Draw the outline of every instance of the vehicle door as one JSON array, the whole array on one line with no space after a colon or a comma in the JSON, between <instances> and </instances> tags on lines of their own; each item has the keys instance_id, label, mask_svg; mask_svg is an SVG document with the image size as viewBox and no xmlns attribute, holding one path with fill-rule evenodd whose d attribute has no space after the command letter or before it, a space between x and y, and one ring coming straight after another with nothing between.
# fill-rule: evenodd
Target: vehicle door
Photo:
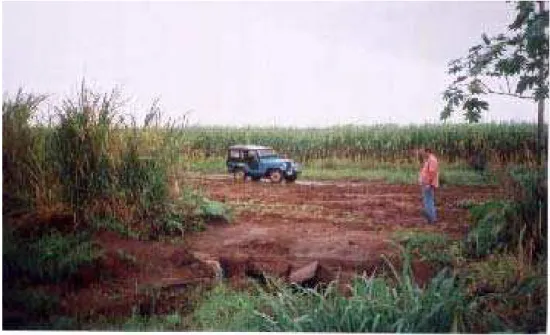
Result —
<instances>
[{"instance_id":1,"label":"vehicle door","mask_svg":"<svg viewBox=\"0 0 550 335\"><path fill-rule=\"evenodd\" d=\"M233 172L236 168L242 168L244 164L243 165L243 161L242 152L237 149L233 149L228 151L227 161L226 164L229 171L229 172Z\"/></svg>"},{"instance_id":2,"label":"vehicle door","mask_svg":"<svg viewBox=\"0 0 550 335\"><path fill-rule=\"evenodd\" d=\"M253 176L257 176L261 175L261 174L259 170L260 165L258 153L256 150L249 150L247 154L247 164L249 168L249 174Z\"/></svg>"}]
</instances>

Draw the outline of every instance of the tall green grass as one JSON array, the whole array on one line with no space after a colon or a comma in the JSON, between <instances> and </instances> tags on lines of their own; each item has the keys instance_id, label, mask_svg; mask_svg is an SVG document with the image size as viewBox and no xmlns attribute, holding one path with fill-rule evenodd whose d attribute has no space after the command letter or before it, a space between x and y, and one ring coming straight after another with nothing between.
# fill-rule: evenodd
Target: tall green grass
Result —
<instances>
[{"instance_id":1,"label":"tall green grass","mask_svg":"<svg viewBox=\"0 0 550 335\"><path fill-rule=\"evenodd\" d=\"M489 124L468 124L418 125L400 126L394 125L348 126L300 129L296 128L222 127L193 127L186 130L183 149L190 158L199 157L225 157L228 146L234 144L257 144L270 146L303 162L321 159L342 158L357 161L367 161L376 164L380 162L415 162L418 158L413 149L430 147L443 159L451 162L471 159L481 152L493 162L511 162L522 163L532 161L535 156L536 125L527 123L491 123Z\"/></svg>"},{"instance_id":2,"label":"tall green grass","mask_svg":"<svg viewBox=\"0 0 550 335\"><path fill-rule=\"evenodd\" d=\"M394 276L390 278L376 275L356 277L344 292L335 281L324 289L310 289L287 285L277 281L270 281L267 287L254 286L250 289L237 291L223 284L213 289L193 313L189 330L212 331L231 331L322 332L431 333L542 332L546 326L546 278L538 270L519 277L514 266L519 261L516 257L501 256L471 266L466 264L465 272L444 268L423 288L416 285L408 253L404 253L404 266L400 273L391 266ZM501 287L498 291L489 286L489 293L480 289L487 286L487 280Z\"/></svg>"},{"instance_id":3,"label":"tall green grass","mask_svg":"<svg viewBox=\"0 0 550 335\"><path fill-rule=\"evenodd\" d=\"M526 169L511 168L507 178L508 190L511 194L511 200L502 200L490 201L472 206L470 212L474 225L465 239L466 250L470 255L480 257L486 256L499 250L515 251L526 254L530 260L547 258L547 181L546 170Z\"/></svg>"},{"instance_id":4,"label":"tall green grass","mask_svg":"<svg viewBox=\"0 0 550 335\"><path fill-rule=\"evenodd\" d=\"M36 110L46 97L37 95L28 95L19 90L14 98L4 97L2 108L2 118L3 128L2 132L3 148L3 213L20 210L35 204L35 199L43 197L47 183L47 178L44 174L43 154L43 137L35 131L30 124L34 117Z\"/></svg>"},{"instance_id":5,"label":"tall green grass","mask_svg":"<svg viewBox=\"0 0 550 335\"><path fill-rule=\"evenodd\" d=\"M55 108L54 118L47 124L34 121L38 108L44 97L24 94L20 91L14 99L5 99L3 106L3 119L6 131L3 135L3 155L5 166L3 182L5 209L14 210L19 203L23 210L38 210L59 205L74 215L75 224L92 221L95 216L110 217L122 223L133 225L143 225L143 231L152 230L157 233L174 233L173 221L178 219L183 230L188 225L192 229L197 220L187 220L198 212L183 202L189 199L170 192L173 181L178 179L177 172L182 159L179 155L180 133L185 120L178 123L172 120L162 121L159 108L156 104L149 110L144 123L138 126L133 118L124 118L123 99L116 91L106 94L96 94L83 84L77 98L69 98ZM203 206L197 202L196 207Z\"/></svg>"},{"instance_id":6,"label":"tall green grass","mask_svg":"<svg viewBox=\"0 0 550 335\"><path fill-rule=\"evenodd\" d=\"M122 99L118 93L98 94L91 91L84 84L76 97L67 99L54 109L55 113L47 123L38 119L38 110L45 97L20 92L13 98L5 96L2 108L3 126L3 255L4 291L16 292L5 301L5 310L20 308L25 316L13 316L4 320L11 327L56 327L47 316L34 314L35 308L29 304L21 306L20 293L30 291L37 285L68 283L77 278L83 266L98 272L101 259L101 249L91 239L96 231L106 229L120 233L125 236L156 239L165 235L181 236L188 231L201 229L206 219L223 217L229 219L227 208L190 190L185 195L171 192L171 182L177 179L175 166L178 162L178 138L174 135L180 131L176 123L169 121L160 125L160 110L155 106L148 112L146 122L140 126L132 119L124 121Z\"/></svg>"},{"instance_id":7,"label":"tall green grass","mask_svg":"<svg viewBox=\"0 0 550 335\"><path fill-rule=\"evenodd\" d=\"M396 273L395 282L379 277L358 277L351 284L347 296L341 293L334 282L324 291L292 287L274 282L269 290L259 289L250 293L233 293L222 288L207 297L206 302L197 309L194 314L195 327L201 330L266 331L289 332L375 332L379 333L414 332L430 333L437 332L467 332L475 329L479 316L474 307L476 301L467 295L458 284L458 280L444 270L423 290L415 284L410 268L401 274Z\"/></svg>"}]
</instances>

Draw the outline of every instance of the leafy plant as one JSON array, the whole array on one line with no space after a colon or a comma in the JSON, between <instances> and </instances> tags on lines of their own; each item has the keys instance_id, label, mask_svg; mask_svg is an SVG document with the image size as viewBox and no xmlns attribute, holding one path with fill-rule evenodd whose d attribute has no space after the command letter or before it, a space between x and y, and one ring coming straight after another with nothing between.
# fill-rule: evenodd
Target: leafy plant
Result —
<instances>
[{"instance_id":1,"label":"leafy plant","mask_svg":"<svg viewBox=\"0 0 550 335\"><path fill-rule=\"evenodd\" d=\"M508 27L508 31L495 37L489 37L485 34L481 35L483 42L470 48L467 57L450 61L448 73L457 77L443 95L447 105L441 113L441 120L449 118L456 107L463 109L465 118L470 122L479 122L483 110L488 110L489 104L480 97L484 95L493 94L531 99L538 102L538 162L542 164L544 126L543 122L545 102L548 97L548 55L549 51L548 36L548 10L544 1L524 1L516 3L516 15L514 20ZM500 79L503 84L497 89L492 84L495 78Z\"/></svg>"},{"instance_id":2,"label":"leafy plant","mask_svg":"<svg viewBox=\"0 0 550 335\"><path fill-rule=\"evenodd\" d=\"M114 158L111 154L109 141L120 105L118 93L114 92L110 95L98 95L88 90L83 81L81 92L77 101L69 99L65 100L62 106L56 109L60 127L56 128L55 145L52 151L54 155L59 175L59 179L62 183L64 199L70 204L76 215L78 220L83 219L90 201L94 199L107 197L112 194L116 182L114 169L115 163Z\"/></svg>"},{"instance_id":3,"label":"leafy plant","mask_svg":"<svg viewBox=\"0 0 550 335\"><path fill-rule=\"evenodd\" d=\"M547 258L547 224L548 220L547 207L548 209L547 173L546 168L538 169L512 168L510 174L515 184L513 188L514 194L513 212L509 228L507 231L507 238L511 244L522 248L529 254L531 258Z\"/></svg>"},{"instance_id":4,"label":"leafy plant","mask_svg":"<svg viewBox=\"0 0 550 335\"><path fill-rule=\"evenodd\" d=\"M260 331L260 326L261 320L255 312L256 309L260 307L260 297L254 293L240 292L232 290L226 285L220 284L206 294L202 302L193 312L191 329L203 331Z\"/></svg>"},{"instance_id":5,"label":"leafy plant","mask_svg":"<svg viewBox=\"0 0 550 335\"><path fill-rule=\"evenodd\" d=\"M128 237L137 238L139 237L139 233L132 230L129 226L122 223L115 218L111 216L94 216L91 221L92 225L91 225L94 230L100 230L104 229L106 230L115 232Z\"/></svg>"},{"instance_id":6,"label":"leafy plant","mask_svg":"<svg viewBox=\"0 0 550 335\"><path fill-rule=\"evenodd\" d=\"M416 233L406 238L404 242L407 253L418 256L423 261L430 263L435 263L441 266L450 265L453 260L453 256L450 252L449 248L451 244L447 236L435 233Z\"/></svg>"},{"instance_id":7,"label":"leafy plant","mask_svg":"<svg viewBox=\"0 0 550 335\"><path fill-rule=\"evenodd\" d=\"M511 208L509 202L499 201L492 201L470 207L470 212L474 225L466 237L464 243L467 254L478 257L482 257L492 253L496 248L504 249L507 245L504 237L507 225L507 214Z\"/></svg>"},{"instance_id":8,"label":"leafy plant","mask_svg":"<svg viewBox=\"0 0 550 335\"><path fill-rule=\"evenodd\" d=\"M471 309L475 304L475 299L468 298L458 284L457 280L446 271L440 272L424 290L416 286L412 277L408 257L406 257L403 274L394 273L397 281L395 285L386 279L373 277L357 277L349 288L349 294L345 296L337 290L337 284L333 283L322 291L288 286L273 280L269 289L265 290L258 287L251 292L237 293L214 291L195 313L200 329L218 329L219 324L233 330L244 331L311 332L466 332L476 329L478 315Z\"/></svg>"},{"instance_id":9,"label":"leafy plant","mask_svg":"<svg viewBox=\"0 0 550 335\"><path fill-rule=\"evenodd\" d=\"M22 282L28 280L34 282L60 282L73 276L83 265L92 265L101 255L100 249L90 240L90 236L85 233L70 235L64 235L55 231L44 235L35 240L28 241L17 237L16 233L5 230L4 235L10 237L4 238L5 248L3 252L3 267L9 281L18 280Z\"/></svg>"},{"instance_id":10,"label":"leafy plant","mask_svg":"<svg viewBox=\"0 0 550 335\"><path fill-rule=\"evenodd\" d=\"M473 228L465 238L465 245L469 254L481 257L489 254L498 249L516 250L521 252L526 251L530 260L541 257L546 258L547 238L546 239L547 225L547 180L545 171L513 169L510 172L513 186L509 190L513 195L515 201L491 201L470 207L470 211L473 223Z\"/></svg>"}]
</instances>

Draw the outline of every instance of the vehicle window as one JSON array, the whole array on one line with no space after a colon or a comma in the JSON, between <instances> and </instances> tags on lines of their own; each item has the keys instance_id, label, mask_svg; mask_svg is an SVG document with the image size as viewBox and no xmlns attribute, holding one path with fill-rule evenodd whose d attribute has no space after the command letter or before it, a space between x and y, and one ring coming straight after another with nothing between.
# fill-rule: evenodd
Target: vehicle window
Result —
<instances>
[{"instance_id":1,"label":"vehicle window","mask_svg":"<svg viewBox=\"0 0 550 335\"><path fill-rule=\"evenodd\" d=\"M255 150L250 150L249 152L248 150L247 157L249 159L253 159L257 157L257 153L259 153Z\"/></svg>"},{"instance_id":2,"label":"vehicle window","mask_svg":"<svg viewBox=\"0 0 550 335\"><path fill-rule=\"evenodd\" d=\"M240 157L240 151L238 150L230 150L229 155L230 158L235 159L239 159Z\"/></svg>"},{"instance_id":3,"label":"vehicle window","mask_svg":"<svg viewBox=\"0 0 550 335\"><path fill-rule=\"evenodd\" d=\"M258 153L260 157L274 156L277 155L275 151L270 149L266 149L268 150L259 150Z\"/></svg>"}]
</instances>

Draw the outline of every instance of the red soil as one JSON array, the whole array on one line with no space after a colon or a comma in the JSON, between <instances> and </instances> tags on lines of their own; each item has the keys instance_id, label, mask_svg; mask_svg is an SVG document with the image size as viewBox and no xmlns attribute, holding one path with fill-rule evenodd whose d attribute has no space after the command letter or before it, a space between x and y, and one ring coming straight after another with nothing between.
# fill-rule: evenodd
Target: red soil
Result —
<instances>
[{"instance_id":1,"label":"red soil","mask_svg":"<svg viewBox=\"0 0 550 335\"><path fill-rule=\"evenodd\" d=\"M436 226L429 226L420 215L421 198L419 187L412 185L393 185L376 182L352 182L273 184L262 182L235 182L229 178L201 178L187 181L202 189L207 196L235 207L234 223L208 225L205 231L186 235L182 244L124 239L110 232L97 235L97 240L105 250L105 256L99 267L103 280L95 280L90 274L82 273L84 287L65 297L61 303L65 313L75 315L128 315L136 305L143 314L177 308L187 308L188 300L176 298L172 291L179 289L189 292L196 283L212 283L215 272L207 260L218 261L228 278L237 284L248 277L263 273L279 277L287 277L291 271L315 260L345 281L354 273L371 272L384 266L383 253L390 258L398 253L396 247L389 242L393 232L400 230L443 232L454 238L462 237L468 218L467 210L458 207L458 202L465 199L482 201L500 194L498 187L447 186L439 189L436 194L439 221ZM427 281L433 273L430 266L416 262L412 264L419 283ZM162 304L153 304L152 294L162 294ZM121 252L135 257L135 262L121 259Z\"/></svg>"}]
</instances>

